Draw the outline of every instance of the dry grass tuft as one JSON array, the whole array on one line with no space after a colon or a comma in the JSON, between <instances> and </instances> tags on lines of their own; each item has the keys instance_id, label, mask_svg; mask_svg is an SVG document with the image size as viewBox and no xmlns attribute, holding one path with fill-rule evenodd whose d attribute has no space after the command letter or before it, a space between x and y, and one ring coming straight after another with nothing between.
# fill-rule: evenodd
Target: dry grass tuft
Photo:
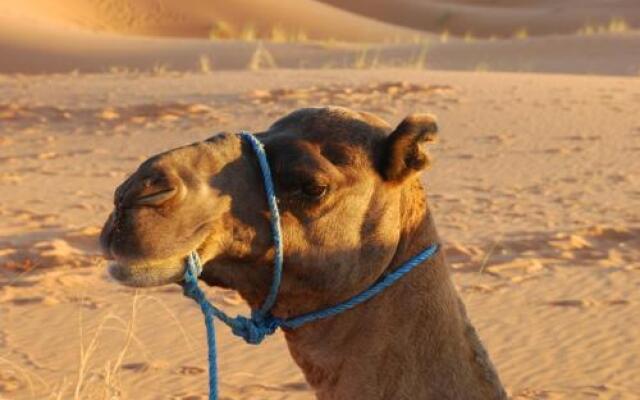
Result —
<instances>
[{"instance_id":1,"label":"dry grass tuft","mask_svg":"<svg viewBox=\"0 0 640 400\"><path fill-rule=\"evenodd\" d=\"M612 33L622 33L627 32L630 28L626 21L622 18L612 18L609 23L608 26L608 31Z\"/></svg>"},{"instance_id":2,"label":"dry grass tuft","mask_svg":"<svg viewBox=\"0 0 640 400\"><path fill-rule=\"evenodd\" d=\"M475 41L475 38L472 32L468 31L467 31L464 36L464 41L467 43L471 43Z\"/></svg>"},{"instance_id":3,"label":"dry grass tuft","mask_svg":"<svg viewBox=\"0 0 640 400\"><path fill-rule=\"evenodd\" d=\"M475 65L474 71L479 72L486 72L490 71L490 68L488 63L484 62L481 62Z\"/></svg>"},{"instance_id":4,"label":"dry grass tuft","mask_svg":"<svg viewBox=\"0 0 640 400\"><path fill-rule=\"evenodd\" d=\"M440 35L440 42L443 43L447 43L449 38L450 34L448 30L443 30Z\"/></svg>"},{"instance_id":5,"label":"dry grass tuft","mask_svg":"<svg viewBox=\"0 0 640 400\"><path fill-rule=\"evenodd\" d=\"M199 56L198 64L200 72L207 74L211 72L212 70L211 61L208 55L203 54Z\"/></svg>"},{"instance_id":6,"label":"dry grass tuft","mask_svg":"<svg viewBox=\"0 0 640 400\"><path fill-rule=\"evenodd\" d=\"M246 25L241 31L239 37L239 39L247 42L253 42L257 40L258 39L258 35L256 30L254 26L252 25Z\"/></svg>"},{"instance_id":7,"label":"dry grass tuft","mask_svg":"<svg viewBox=\"0 0 640 400\"><path fill-rule=\"evenodd\" d=\"M309 41L308 35L301 29L293 30L288 30L280 25L275 25L265 30L259 30L252 24L248 24L243 27L237 27L225 21L215 21L209 31L209 40L239 40L247 42L253 42L261 40L277 43L297 43Z\"/></svg>"},{"instance_id":8,"label":"dry grass tuft","mask_svg":"<svg viewBox=\"0 0 640 400\"><path fill-rule=\"evenodd\" d=\"M524 39L528 38L528 32L526 28L524 27L523 27L514 32L514 33L513 37L516 39Z\"/></svg>"},{"instance_id":9,"label":"dry grass tuft","mask_svg":"<svg viewBox=\"0 0 640 400\"><path fill-rule=\"evenodd\" d=\"M412 68L421 70L427 68L427 58L430 46L430 42L423 39L420 46L410 53L408 57L400 58L388 58L382 57L382 48L378 47L363 46L357 51L353 53L351 61L342 67L360 70L393 67ZM323 64L324 69L335 67L335 63L332 62Z\"/></svg>"},{"instance_id":10,"label":"dry grass tuft","mask_svg":"<svg viewBox=\"0 0 640 400\"><path fill-rule=\"evenodd\" d=\"M277 25L271 28L271 31L268 37L270 41L277 43L283 43L288 42L288 37L289 39L288 33L281 26Z\"/></svg>"},{"instance_id":11,"label":"dry grass tuft","mask_svg":"<svg viewBox=\"0 0 640 400\"><path fill-rule=\"evenodd\" d=\"M303 30L299 29L295 31L288 31L282 27L277 25L272 27L267 39L272 42L277 43L301 43L308 42L309 40L308 36Z\"/></svg>"},{"instance_id":12,"label":"dry grass tuft","mask_svg":"<svg viewBox=\"0 0 640 400\"><path fill-rule=\"evenodd\" d=\"M603 34L612 33L616 34L625 33L631 29L625 19L620 17L615 17L610 19L608 23L604 25L585 24L583 27L578 30L578 34L587 36L597 34Z\"/></svg>"},{"instance_id":13,"label":"dry grass tuft","mask_svg":"<svg viewBox=\"0 0 640 400\"><path fill-rule=\"evenodd\" d=\"M427 65L427 56L429 48L429 43L425 41L424 41L421 46L411 65L413 68L420 69L425 69Z\"/></svg>"},{"instance_id":14,"label":"dry grass tuft","mask_svg":"<svg viewBox=\"0 0 640 400\"><path fill-rule=\"evenodd\" d=\"M360 69L358 70L366 69L368 66L368 56L369 48L365 47L357 53L354 59L353 63L351 67L354 69Z\"/></svg>"},{"instance_id":15,"label":"dry grass tuft","mask_svg":"<svg viewBox=\"0 0 640 400\"><path fill-rule=\"evenodd\" d=\"M0 377L2 377L5 385L8 386L12 381L15 387L0 387L0 394L4 391L11 391L12 389L16 389L21 386L19 379L21 377L25 380L28 385L31 395L34 396L34 382L32 377L36 378L42 385L46 385L46 382L38 375L21 367L15 363L7 359L0 357L0 365L2 369L0 369Z\"/></svg>"},{"instance_id":16,"label":"dry grass tuft","mask_svg":"<svg viewBox=\"0 0 640 400\"><path fill-rule=\"evenodd\" d=\"M235 30L231 24L225 21L215 21L209 31L209 37L211 40L222 39L232 39L237 37Z\"/></svg>"},{"instance_id":17,"label":"dry grass tuft","mask_svg":"<svg viewBox=\"0 0 640 400\"><path fill-rule=\"evenodd\" d=\"M274 58L270 52L266 48L261 41L260 41L256 47L256 49L252 55L247 68L251 70L272 69L277 68L277 64Z\"/></svg>"},{"instance_id":18,"label":"dry grass tuft","mask_svg":"<svg viewBox=\"0 0 640 400\"><path fill-rule=\"evenodd\" d=\"M502 233L492 244L491 246L483 258L478 273L481 274L483 273L489 260L493 254L496 249L497 246L500 242L502 238Z\"/></svg>"},{"instance_id":19,"label":"dry grass tuft","mask_svg":"<svg viewBox=\"0 0 640 400\"><path fill-rule=\"evenodd\" d=\"M135 337L134 331L137 309L138 296L136 291L132 303L131 315L128 322L112 314L108 314L102 319L89 343L85 346L84 330L81 312L79 316L80 342L79 364L76 381L73 391L73 400L92 398L112 399L121 397L122 391L120 387L119 371L131 344L134 340L141 346L141 342ZM89 362L99 346L99 339L104 331L114 331L124 333L124 344L114 361L108 360L104 366L104 370L101 374L90 371ZM124 328L113 327L109 326L112 321L123 326Z\"/></svg>"},{"instance_id":20,"label":"dry grass tuft","mask_svg":"<svg viewBox=\"0 0 640 400\"><path fill-rule=\"evenodd\" d=\"M155 76L167 76L169 72L169 69L166 63L155 63L151 70L151 74Z\"/></svg>"},{"instance_id":21,"label":"dry grass tuft","mask_svg":"<svg viewBox=\"0 0 640 400\"><path fill-rule=\"evenodd\" d=\"M110 66L107 70L110 74L117 75L128 75L132 73L132 70L127 67L121 66L116 66L118 65L114 66Z\"/></svg>"},{"instance_id":22,"label":"dry grass tuft","mask_svg":"<svg viewBox=\"0 0 640 400\"><path fill-rule=\"evenodd\" d=\"M78 368L75 379L71 381L66 376L62 381L51 393L49 398L53 400L67 399L80 400L114 400L126 398L120 376L120 372L131 347L134 343L141 351L145 361L149 361L148 353L142 341L136 336L135 331L138 312L146 303L151 302L165 311L178 328L181 333L188 348L193 350L194 346L184 327L177 317L161 299L148 295L139 295L137 290L133 297L129 319L125 320L111 313L107 314L96 327L90 340L86 343L84 323L81 312L79 316L79 329L80 335ZM122 335L123 345L114 357L107 360L102 367L89 367L96 352L101 345L100 340L106 333ZM45 385L47 384L36 376ZM5 360L0 359L0 364Z\"/></svg>"}]
</instances>

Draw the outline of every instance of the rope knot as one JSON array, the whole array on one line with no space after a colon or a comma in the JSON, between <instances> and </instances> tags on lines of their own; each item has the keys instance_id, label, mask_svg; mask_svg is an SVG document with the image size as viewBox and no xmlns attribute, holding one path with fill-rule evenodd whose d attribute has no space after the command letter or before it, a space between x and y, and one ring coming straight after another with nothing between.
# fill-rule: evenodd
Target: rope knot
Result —
<instances>
[{"instance_id":1,"label":"rope knot","mask_svg":"<svg viewBox=\"0 0 640 400\"><path fill-rule=\"evenodd\" d=\"M254 312L250 318L239 315L233 319L231 327L234 335L241 337L248 343L256 345L262 342L266 336L273 334L280 325L280 320L270 315L263 316Z\"/></svg>"}]
</instances>

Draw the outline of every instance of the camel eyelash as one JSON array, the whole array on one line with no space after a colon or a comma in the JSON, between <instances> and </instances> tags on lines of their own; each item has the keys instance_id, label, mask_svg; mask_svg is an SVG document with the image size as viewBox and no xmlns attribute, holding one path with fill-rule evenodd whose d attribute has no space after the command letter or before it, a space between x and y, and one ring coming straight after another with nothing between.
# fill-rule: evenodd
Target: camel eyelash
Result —
<instances>
[{"instance_id":1,"label":"camel eyelash","mask_svg":"<svg viewBox=\"0 0 640 400\"><path fill-rule=\"evenodd\" d=\"M301 194L305 196L314 199L319 199L325 196L329 189L329 185L316 183L309 183L303 185L300 190Z\"/></svg>"}]
</instances>

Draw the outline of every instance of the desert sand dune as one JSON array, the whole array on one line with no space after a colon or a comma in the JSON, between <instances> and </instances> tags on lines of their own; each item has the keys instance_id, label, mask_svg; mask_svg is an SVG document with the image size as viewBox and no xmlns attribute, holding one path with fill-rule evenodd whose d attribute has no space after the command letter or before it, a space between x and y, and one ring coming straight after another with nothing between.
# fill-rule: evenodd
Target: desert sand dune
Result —
<instances>
[{"instance_id":1,"label":"desert sand dune","mask_svg":"<svg viewBox=\"0 0 640 400\"><path fill-rule=\"evenodd\" d=\"M623 20L631 27L639 28L640 24L640 3L634 0L619 0L611 1L589 0L556 1L540 0L515 1L505 0L357 0L353 1L337 0L320 0L326 3L378 20L423 31L438 32L446 31L459 36L470 34L486 37L495 36L510 37L519 33L532 35L571 34L589 27L607 27L612 21Z\"/></svg>"},{"instance_id":2,"label":"desert sand dune","mask_svg":"<svg viewBox=\"0 0 640 400\"><path fill-rule=\"evenodd\" d=\"M434 35L426 30L439 31L438 27L424 26L425 31L412 30L376 21L376 14L369 18L310 1L293 3L252 0L235 1L232 6L197 0L182 2L146 2L110 1L98 2L29 0L25 2L0 2L0 53L0 73L32 73L101 72L117 69L148 71L152 70L197 71L256 68L367 68L383 66L402 66L434 69L629 75L637 75L640 68L640 35L629 25L611 27L605 24L602 32L576 34L576 29L566 30L568 22L562 20L563 12L551 13L548 5L531 2L507 10L512 13L535 12L545 16L545 22L563 29L543 33L567 32L572 34L540 37L513 36L500 40L457 39ZM521 23L511 15L500 17L500 4L482 3L482 6L458 5L487 16L486 25L508 33L511 28L501 28L502 21ZM618 2L597 8L595 3L578 9L603 16L623 14L631 24L637 14L635 3ZM445 3L411 2L394 5L385 15L422 15L411 7L426 8L425 14L433 15L429 7L441 6ZM363 12L383 12L390 5L382 1L379 7L364 7L365 2L348 2L350 8L364 8ZM584 17L596 28L605 16L591 19L590 14ZM367 46L331 42L335 41L367 41ZM464 20L464 26L471 26L481 20L470 14L469 21ZM259 36L268 39L265 43L255 41ZM211 33L219 39L207 39ZM380 43L398 40L402 43ZM245 21L246 25L241 27L238 21ZM527 17L535 25L536 19Z\"/></svg>"},{"instance_id":3,"label":"desert sand dune","mask_svg":"<svg viewBox=\"0 0 640 400\"><path fill-rule=\"evenodd\" d=\"M248 41L138 37L127 37L115 34L90 32L49 22L35 22L11 17L0 17L0 73L66 73L72 71L87 73L115 70L129 70L208 71L255 68L355 68L362 69L392 66L426 69L569 73L615 75L637 75L640 68L640 34L633 32L590 35L570 35L539 38L496 40L449 40L443 43L439 38L416 44L371 44L364 47L353 44L328 44L308 42L286 43L264 43Z\"/></svg>"},{"instance_id":4,"label":"desert sand dune","mask_svg":"<svg viewBox=\"0 0 640 400\"><path fill-rule=\"evenodd\" d=\"M214 0L161 1L153 0L134 1L128 0L103 0L93 1L71 0L58 1L50 0L31 0L18 2L2 0L0 6L2 14L35 21L47 22L97 32L107 32L125 35L135 35L207 38L211 36L222 38L245 36L264 37L287 41L289 37L303 37L311 39L361 41L388 41L416 36L418 32L376 21L312 0L236 0L232 1Z\"/></svg>"},{"instance_id":5,"label":"desert sand dune","mask_svg":"<svg viewBox=\"0 0 640 400\"><path fill-rule=\"evenodd\" d=\"M631 28L640 26L640 4L634 0L596 1L573 0L559 4L553 1L537 0L518 2L499 0L476 1L468 0L443 1L435 0L358 0L354 1L336 0L244 0L232 1L216 0L158 1L104 0L92 1L70 0L59 1L47 0L28 0L19 2L2 0L0 6L3 14L29 18L35 21L47 21L88 30L132 35L193 37L254 35L263 37L300 35L314 39L329 39L357 41L379 41L409 38L419 32L449 32L456 35L496 36L509 37L522 30L532 35L574 33L586 27L606 27L614 20L622 20Z\"/></svg>"}]
</instances>

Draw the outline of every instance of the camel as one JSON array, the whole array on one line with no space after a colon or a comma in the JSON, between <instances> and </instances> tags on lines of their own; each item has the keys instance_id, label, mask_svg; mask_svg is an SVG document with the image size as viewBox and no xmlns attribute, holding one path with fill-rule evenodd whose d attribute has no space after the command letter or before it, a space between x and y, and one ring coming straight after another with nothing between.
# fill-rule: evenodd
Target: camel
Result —
<instances>
[{"instance_id":1,"label":"camel","mask_svg":"<svg viewBox=\"0 0 640 400\"><path fill-rule=\"evenodd\" d=\"M339 107L301 108L281 118L265 131L256 134L265 147L274 178L280 208L284 245L284 271L278 299L272 312L276 317L288 318L337 304L369 287L376 280L439 239L419 173L431 163L422 145L437 140L437 123L430 114L410 114L395 129L375 115ZM112 260L109 273L122 284L138 287L178 283L183 279L186 255L197 249L205 268L200 277L206 284L235 289L250 306L257 309L267 294L272 276L273 249L269 225L269 215L256 158L246 144L235 134L222 132L204 141L174 149L147 159L115 192L115 206L102 231L100 240L106 257ZM505 391L452 283L443 251L439 252L376 297L345 313L283 332L290 352L319 400L400 399L506 399Z\"/></svg>"}]
</instances>

